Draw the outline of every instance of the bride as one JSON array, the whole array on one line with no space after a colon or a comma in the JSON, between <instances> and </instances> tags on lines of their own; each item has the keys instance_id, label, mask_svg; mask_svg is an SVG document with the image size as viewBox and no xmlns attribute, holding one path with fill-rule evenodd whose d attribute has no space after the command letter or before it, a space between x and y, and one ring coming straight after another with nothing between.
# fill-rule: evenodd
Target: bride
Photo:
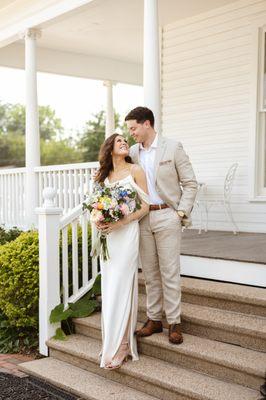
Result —
<instances>
[{"instance_id":1,"label":"bride","mask_svg":"<svg viewBox=\"0 0 266 400\"><path fill-rule=\"evenodd\" d=\"M105 140L100 150L99 156L100 168L95 178L96 182L109 186L116 184L136 191L141 201L141 208L133 213L116 222L108 223L98 223L96 228L107 234L107 244L110 258L105 262L101 256L102 296L102 312L101 316L102 336L101 362L100 367L108 369L119 368L130 354L133 361L138 360L137 343L134 334L137 322L138 301L138 267L139 245L139 226L138 221L149 212L149 202L146 178L144 171L140 166L133 164L129 155L129 147L124 137L115 133Z\"/></svg>"}]
</instances>

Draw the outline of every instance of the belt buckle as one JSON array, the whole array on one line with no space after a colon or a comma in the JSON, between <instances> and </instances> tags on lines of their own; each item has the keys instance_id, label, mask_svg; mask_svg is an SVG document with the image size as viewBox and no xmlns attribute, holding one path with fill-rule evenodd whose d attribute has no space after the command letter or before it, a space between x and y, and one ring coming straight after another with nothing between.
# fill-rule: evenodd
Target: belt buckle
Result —
<instances>
[{"instance_id":1,"label":"belt buckle","mask_svg":"<svg viewBox=\"0 0 266 400\"><path fill-rule=\"evenodd\" d=\"M159 208L161 211L161 204L159 204Z\"/></svg>"}]
</instances>

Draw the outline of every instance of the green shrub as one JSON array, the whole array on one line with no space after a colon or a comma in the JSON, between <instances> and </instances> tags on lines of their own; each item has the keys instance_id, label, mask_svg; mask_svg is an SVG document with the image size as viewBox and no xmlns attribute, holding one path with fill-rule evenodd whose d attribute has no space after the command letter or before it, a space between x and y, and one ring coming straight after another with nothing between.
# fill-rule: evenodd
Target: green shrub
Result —
<instances>
[{"instance_id":1,"label":"green shrub","mask_svg":"<svg viewBox=\"0 0 266 400\"><path fill-rule=\"evenodd\" d=\"M10 228L12 229L5 229L5 227L4 226L0 226L0 245L2 245L15 239L23 232L16 227Z\"/></svg>"},{"instance_id":2,"label":"green shrub","mask_svg":"<svg viewBox=\"0 0 266 400\"><path fill-rule=\"evenodd\" d=\"M29 231L22 234L14 240L1 246L0 253L0 308L9 321L10 326L17 327L38 328L38 317L39 273L38 275L39 267L38 231Z\"/></svg>"},{"instance_id":3,"label":"green shrub","mask_svg":"<svg viewBox=\"0 0 266 400\"><path fill-rule=\"evenodd\" d=\"M17 328L10 325L10 322L4 314L0 311L0 353L12 353L22 351L27 351L32 348L36 348L38 345L38 333L36 329L32 328Z\"/></svg>"},{"instance_id":4,"label":"green shrub","mask_svg":"<svg viewBox=\"0 0 266 400\"><path fill-rule=\"evenodd\" d=\"M0 229L0 239L4 244L0 245L0 353L9 352L15 352L23 348L30 348L38 345L38 329L39 323L38 319L39 293L39 252L38 231L32 231L24 232L14 229L7 231ZM71 295L72 289L72 231L69 226L68 233L69 275L69 291ZM79 282L81 287L82 275L82 231L80 225L78 228L78 260ZM88 232L88 244L89 250L91 245L91 232L89 227ZM91 259L89 256L88 262L89 278L91 275ZM60 237L60 264L62 263L62 242ZM62 265L60 265L60 281L62 282Z\"/></svg>"}]
</instances>

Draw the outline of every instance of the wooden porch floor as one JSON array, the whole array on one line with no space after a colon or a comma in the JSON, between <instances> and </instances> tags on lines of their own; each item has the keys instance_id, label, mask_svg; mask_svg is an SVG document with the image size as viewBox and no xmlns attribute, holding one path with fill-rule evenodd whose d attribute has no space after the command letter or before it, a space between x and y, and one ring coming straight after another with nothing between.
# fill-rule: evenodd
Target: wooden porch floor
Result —
<instances>
[{"instance_id":1,"label":"wooden porch floor","mask_svg":"<svg viewBox=\"0 0 266 400\"><path fill-rule=\"evenodd\" d=\"M218 231L209 231L198 234L198 230L191 229L187 229L183 232L181 244L181 254L202 257L230 260L263 264L266 264L266 233L253 233L241 232L235 236L232 232Z\"/></svg>"}]
</instances>

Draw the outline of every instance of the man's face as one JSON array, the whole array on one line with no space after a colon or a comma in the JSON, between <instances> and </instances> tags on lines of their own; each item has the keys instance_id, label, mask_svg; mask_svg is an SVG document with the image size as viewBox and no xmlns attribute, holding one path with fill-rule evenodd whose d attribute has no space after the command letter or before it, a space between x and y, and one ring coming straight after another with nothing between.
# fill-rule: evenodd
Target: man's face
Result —
<instances>
[{"instance_id":1,"label":"man's face","mask_svg":"<svg viewBox=\"0 0 266 400\"><path fill-rule=\"evenodd\" d=\"M148 135L148 129L150 125L149 121L145 121L144 123L139 123L135 120L128 120L127 122L126 120L127 127L129 130L130 135L133 137L136 142L141 143L142 143L147 139Z\"/></svg>"}]
</instances>

